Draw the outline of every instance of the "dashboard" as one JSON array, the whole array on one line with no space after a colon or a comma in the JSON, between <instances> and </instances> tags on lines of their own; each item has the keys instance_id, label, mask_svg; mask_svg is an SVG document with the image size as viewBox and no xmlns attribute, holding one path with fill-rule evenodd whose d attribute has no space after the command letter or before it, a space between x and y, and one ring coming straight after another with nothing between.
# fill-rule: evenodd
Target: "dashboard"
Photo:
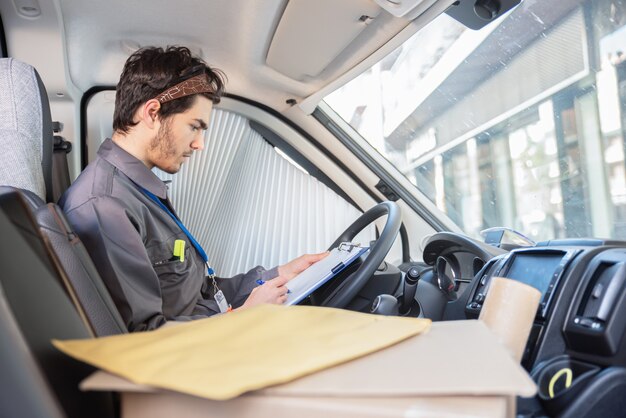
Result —
<instances>
[{"instance_id":1,"label":"dashboard","mask_svg":"<svg viewBox=\"0 0 626 418\"><path fill-rule=\"evenodd\" d=\"M529 341L522 363L528 368L556 354L569 352L598 364L609 365L626 365L626 344L621 345L626 326L626 248L594 241L593 245L565 245L557 241L549 245L514 250L506 254L491 259L476 276L463 301L467 318L478 317L487 294L492 277L499 276L519 281L538 289L542 295Z\"/></svg>"},{"instance_id":2,"label":"dashboard","mask_svg":"<svg viewBox=\"0 0 626 418\"><path fill-rule=\"evenodd\" d=\"M453 320L478 318L488 293L490 282L495 277L506 277L536 288L541 292L540 302L521 364L529 371L538 384L540 394L533 400L520 402L520 408L545 413L551 416L577 416L582 409L601 404L621 411L626 404L626 344L624 337L626 329L626 242L591 239L569 240L554 240L527 247L500 252L486 248L484 244L466 237L451 238L447 232L444 236L431 238L424 248L424 261L432 267L432 284L455 282L457 293L452 300L448 295L440 320ZM568 381L560 377L563 372L571 373ZM560 392L552 393L559 384L563 385ZM423 305L428 305L428 301L419 301Z\"/></svg>"}]
</instances>

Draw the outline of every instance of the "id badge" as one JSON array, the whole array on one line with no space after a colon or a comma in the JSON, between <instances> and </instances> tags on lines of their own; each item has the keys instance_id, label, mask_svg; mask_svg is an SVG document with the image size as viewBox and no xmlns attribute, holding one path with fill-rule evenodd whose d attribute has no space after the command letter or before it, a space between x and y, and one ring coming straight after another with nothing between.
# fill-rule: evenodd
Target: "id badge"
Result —
<instances>
[{"instance_id":1,"label":"id badge","mask_svg":"<svg viewBox=\"0 0 626 418\"><path fill-rule=\"evenodd\" d=\"M225 297L222 291L220 290L214 294L214 298L219 308L221 313L224 313L228 311L229 306Z\"/></svg>"}]
</instances>

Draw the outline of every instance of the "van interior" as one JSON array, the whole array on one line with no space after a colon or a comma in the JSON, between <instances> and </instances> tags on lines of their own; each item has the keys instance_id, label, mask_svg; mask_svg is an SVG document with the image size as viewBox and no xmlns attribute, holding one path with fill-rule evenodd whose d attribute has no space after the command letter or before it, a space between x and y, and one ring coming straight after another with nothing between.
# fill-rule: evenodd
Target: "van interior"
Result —
<instances>
[{"instance_id":1,"label":"van interior","mask_svg":"<svg viewBox=\"0 0 626 418\"><path fill-rule=\"evenodd\" d=\"M260 264L271 268L304 253L320 252L351 240L371 249L301 303L370 313L450 321L479 318L493 278L504 277L536 288L542 295L520 363L538 385L536 397L517 399L517 417L620 417L626 409L626 79L626 0L363 0L165 1L1 0L0 5L0 145L0 226L1 232L0 317L2 381L0 416L119 416L119 400L114 393L81 392L76 385L94 370L54 350L49 340L97 337L127 333L124 323L85 248L56 203L62 194L96 155L99 145L111 135L116 85L126 58L144 46L183 45L227 75L226 93L211 115L204 151L195 154L176 175L153 170L168 185L169 195L181 218L208 252L212 267L225 278ZM548 381L560 370L571 369L571 381L548 393Z\"/></svg>"}]
</instances>

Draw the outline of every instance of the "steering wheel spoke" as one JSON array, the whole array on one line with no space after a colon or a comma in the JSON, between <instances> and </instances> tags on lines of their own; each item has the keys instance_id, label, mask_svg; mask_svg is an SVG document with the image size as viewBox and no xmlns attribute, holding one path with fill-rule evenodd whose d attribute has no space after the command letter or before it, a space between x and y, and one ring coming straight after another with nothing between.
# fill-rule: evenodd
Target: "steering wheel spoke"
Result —
<instances>
[{"instance_id":1,"label":"steering wheel spoke","mask_svg":"<svg viewBox=\"0 0 626 418\"><path fill-rule=\"evenodd\" d=\"M311 303L315 305L343 308L359 293L383 261L391 248L399 231L402 222L400 209L396 203L390 201L386 201L378 204L367 211L354 222L334 241L329 250L335 248L343 242L350 242L363 230L372 223L383 216L387 216L384 228L380 236L371 247L356 270L350 274L350 270L334 278L311 295Z\"/></svg>"}]
</instances>

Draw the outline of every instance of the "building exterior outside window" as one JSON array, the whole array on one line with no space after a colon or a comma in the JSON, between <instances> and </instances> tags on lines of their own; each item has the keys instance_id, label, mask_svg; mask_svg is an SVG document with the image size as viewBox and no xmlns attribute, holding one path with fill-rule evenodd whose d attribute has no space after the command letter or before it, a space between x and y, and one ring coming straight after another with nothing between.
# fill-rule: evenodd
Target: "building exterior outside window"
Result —
<instances>
[{"instance_id":1,"label":"building exterior outside window","mask_svg":"<svg viewBox=\"0 0 626 418\"><path fill-rule=\"evenodd\" d=\"M441 16L364 74L325 98L326 103L357 130L374 148L393 163L419 190L468 234L477 237L482 229L495 226L511 227L536 240L592 236L626 240L626 0L567 0L552 2L527 0L508 15L478 31L467 29L447 15Z\"/></svg>"}]
</instances>

